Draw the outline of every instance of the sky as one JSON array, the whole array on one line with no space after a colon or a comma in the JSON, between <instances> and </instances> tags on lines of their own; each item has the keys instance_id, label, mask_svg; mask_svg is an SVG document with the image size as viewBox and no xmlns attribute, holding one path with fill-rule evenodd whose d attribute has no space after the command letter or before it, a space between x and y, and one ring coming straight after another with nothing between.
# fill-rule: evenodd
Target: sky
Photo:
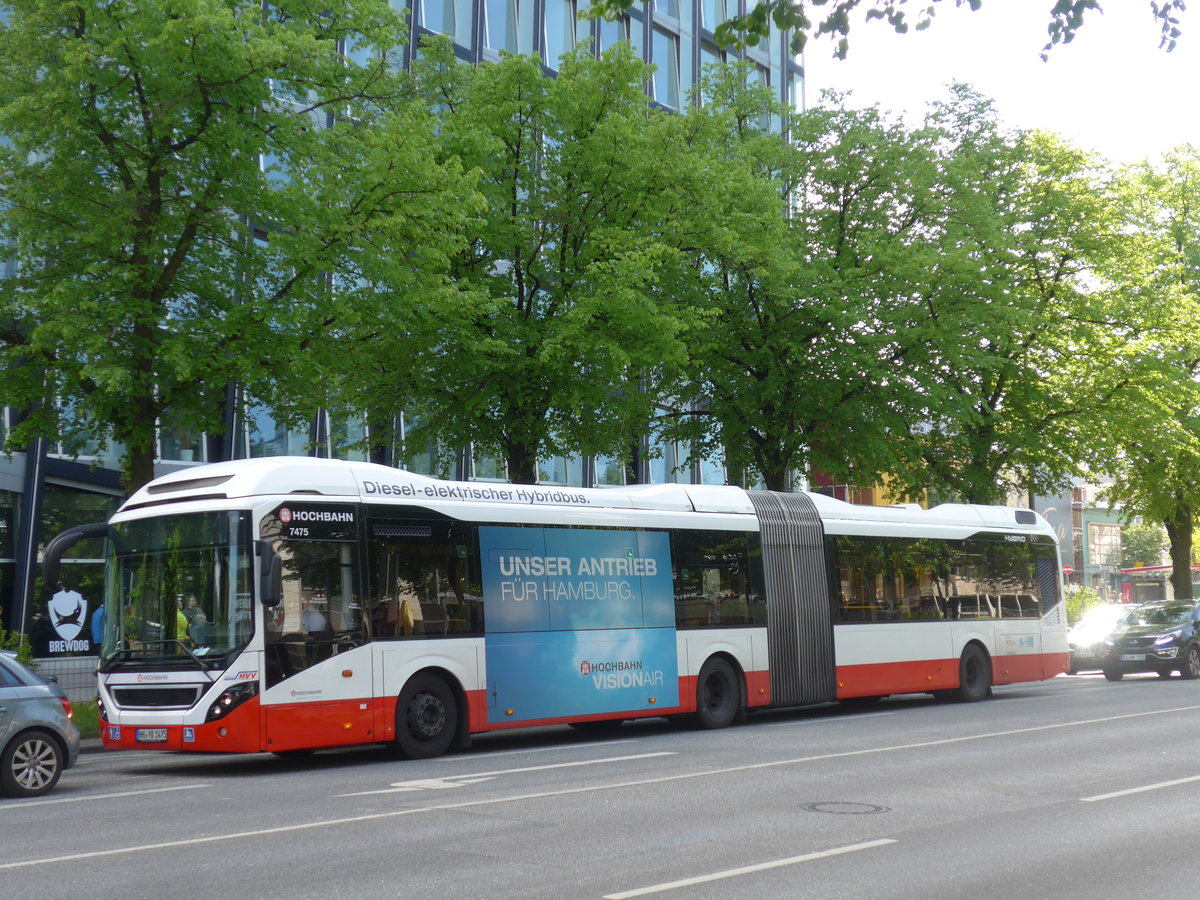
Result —
<instances>
[{"instance_id":1,"label":"sky","mask_svg":"<svg viewBox=\"0 0 1200 900\"><path fill-rule=\"evenodd\" d=\"M921 121L928 101L944 98L950 81L963 81L994 100L1003 122L1015 128L1055 131L1078 147L1094 150L1117 163L1136 163L1188 142L1200 148L1200 114L1195 99L1200 83L1200 4L1181 18L1182 36L1170 54L1159 48L1160 32L1147 0L1101 0L1105 12L1089 14L1073 43L1055 46L1046 63L1040 59L1053 0L985 0L978 12L941 0L929 30L898 35L885 22L854 20L847 60L833 58L833 43L828 37L810 41L805 52L807 106L817 106L823 88L852 92L847 105L863 108L875 104L914 123ZM926 5L920 1L906 5L912 11Z\"/></svg>"}]
</instances>

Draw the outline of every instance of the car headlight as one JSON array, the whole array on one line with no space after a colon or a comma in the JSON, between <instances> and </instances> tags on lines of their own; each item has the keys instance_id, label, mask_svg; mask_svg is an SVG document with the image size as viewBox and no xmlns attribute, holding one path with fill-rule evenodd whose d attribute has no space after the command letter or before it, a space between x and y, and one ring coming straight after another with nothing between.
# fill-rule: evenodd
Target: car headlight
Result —
<instances>
[{"instance_id":1,"label":"car headlight","mask_svg":"<svg viewBox=\"0 0 1200 900\"><path fill-rule=\"evenodd\" d=\"M1161 635L1156 639L1155 644L1158 646L1169 644L1175 642L1179 636L1178 632L1169 633Z\"/></svg>"}]
</instances>

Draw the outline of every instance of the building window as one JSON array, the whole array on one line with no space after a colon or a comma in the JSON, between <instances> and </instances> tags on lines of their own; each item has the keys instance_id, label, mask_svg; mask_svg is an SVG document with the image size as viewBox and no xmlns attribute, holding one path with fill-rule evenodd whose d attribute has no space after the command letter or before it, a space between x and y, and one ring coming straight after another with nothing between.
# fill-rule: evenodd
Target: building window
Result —
<instances>
[{"instance_id":1,"label":"building window","mask_svg":"<svg viewBox=\"0 0 1200 900\"><path fill-rule=\"evenodd\" d=\"M107 435L97 432L94 424L80 418L76 415L75 406L72 401L60 402L58 410L60 443L49 445L49 454L73 458L82 457L101 466L115 467L125 452L125 445L105 439Z\"/></svg>"},{"instance_id":2,"label":"building window","mask_svg":"<svg viewBox=\"0 0 1200 900\"><path fill-rule=\"evenodd\" d=\"M560 455L539 460L538 473L538 483L543 484L550 484L568 486L583 486L583 458L578 456L564 456Z\"/></svg>"},{"instance_id":3,"label":"building window","mask_svg":"<svg viewBox=\"0 0 1200 900\"><path fill-rule=\"evenodd\" d=\"M593 463L594 469L593 486L622 486L626 485L627 469L625 460L619 457L603 455L594 458Z\"/></svg>"},{"instance_id":4,"label":"building window","mask_svg":"<svg viewBox=\"0 0 1200 900\"><path fill-rule=\"evenodd\" d=\"M599 22L600 46L601 52L609 50L619 42L629 38L629 18L624 15L614 21L609 21L602 19Z\"/></svg>"},{"instance_id":5,"label":"building window","mask_svg":"<svg viewBox=\"0 0 1200 900\"><path fill-rule=\"evenodd\" d=\"M576 7L574 0L545 0L546 7L543 40L545 51L545 62L551 68L557 70L561 57L570 52L574 48L577 28Z\"/></svg>"},{"instance_id":6,"label":"building window","mask_svg":"<svg viewBox=\"0 0 1200 900\"><path fill-rule=\"evenodd\" d=\"M494 52L506 51L519 54L527 54L533 52L534 20L534 0L486 0L485 6L484 41L486 47Z\"/></svg>"},{"instance_id":7,"label":"building window","mask_svg":"<svg viewBox=\"0 0 1200 900\"><path fill-rule=\"evenodd\" d=\"M472 33L473 4L472 0L420 0L420 24L427 29L450 37L458 44L469 49L473 46Z\"/></svg>"},{"instance_id":8,"label":"building window","mask_svg":"<svg viewBox=\"0 0 1200 900\"><path fill-rule=\"evenodd\" d=\"M506 463L504 459L496 455L486 453L478 450L472 445L470 464L469 480L506 481Z\"/></svg>"},{"instance_id":9,"label":"building window","mask_svg":"<svg viewBox=\"0 0 1200 900\"><path fill-rule=\"evenodd\" d=\"M398 418L398 425L394 431L397 439L394 451L398 466L414 473L442 479L450 478L450 474L446 470L446 465L439 456L436 444L432 441L419 441L412 436L418 424L415 417L402 414Z\"/></svg>"},{"instance_id":10,"label":"building window","mask_svg":"<svg viewBox=\"0 0 1200 900\"><path fill-rule=\"evenodd\" d=\"M204 460L202 433L189 427L162 425L159 432L159 458L165 461L200 462Z\"/></svg>"},{"instance_id":11,"label":"building window","mask_svg":"<svg viewBox=\"0 0 1200 900\"><path fill-rule=\"evenodd\" d=\"M798 112L802 112L804 108L804 77L802 73L797 72L793 72L791 80L791 89L790 104L792 108Z\"/></svg>"},{"instance_id":12,"label":"building window","mask_svg":"<svg viewBox=\"0 0 1200 900\"><path fill-rule=\"evenodd\" d=\"M653 87L654 99L662 105L675 109L680 108L680 76L679 37L656 26L653 38L653 61L657 68L653 76Z\"/></svg>"},{"instance_id":13,"label":"building window","mask_svg":"<svg viewBox=\"0 0 1200 900\"><path fill-rule=\"evenodd\" d=\"M1118 567L1121 562L1121 525L1114 523L1105 523L1093 522L1088 524L1088 536L1089 562L1100 566L1107 565Z\"/></svg>"},{"instance_id":14,"label":"building window","mask_svg":"<svg viewBox=\"0 0 1200 900\"><path fill-rule=\"evenodd\" d=\"M327 447L322 449L330 458L357 461L367 461L366 449L368 430L365 421L360 418L337 417L326 413L328 428Z\"/></svg>"},{"instance_id":15,"label":"building window","mask_svg":"<svg viewBox=\"0 0 1200 900\"><path fill-rule=\"evenodd\" d=\"M701 6L702 26L711 32L719 25L726 21L729 16L730 8L736 13L736 0L701 0Z\"/></svg>"},{"instance_id":16,"label":"building window","mask_svg":"<svg viewBox=\"0 0 1200 900\"><path fill-rule=\"evenodd\" d=\"M247 442L247 453L250 458L273 456L306 456L309 444L309 431L292 430L277 421L271 411L261 405L254 405L247 408L245 427Z\"/></svg>"},{"instance_id":17,"label":"building window","mask_svg":"<svg viewBox=\"0 0 1200 900\"><path fill-rule=\"evenodd\" d=\"M719 485L726 483L726 475L723 462L720 458L713 456L704 456L699 459L699 480L700 484Z\"/></svg>"}]
</instances>

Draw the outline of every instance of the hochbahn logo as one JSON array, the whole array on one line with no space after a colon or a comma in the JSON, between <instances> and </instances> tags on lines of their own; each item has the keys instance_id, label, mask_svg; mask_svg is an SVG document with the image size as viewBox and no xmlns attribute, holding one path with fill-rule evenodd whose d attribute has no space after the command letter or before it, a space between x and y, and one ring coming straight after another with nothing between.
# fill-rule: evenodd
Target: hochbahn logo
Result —
<instances>
[{"instance_id":1,"label":"hochbahn logo","mask_svg":"<svg viewBox=\"0 0 1200 900\"><path fill-rule=\"evenodd\" d=\"M281 507L278 514L280 521L284 524L288 524L294 521L299 522L317 522L354 523L354 513L347 511L315 510L298 510L294 511L287 507Z\"/></svg>"},{"instance_id":2,"label":"hochbahn logo","mask_svg":"<svg viewBox=\"0 0 1200 900\"><path fill-rule=\"evenodd\" d=\"M624 660L593 662L585 659L580 664L580 672L583 677L591 677L595 689L603 690L649 686L660 686L664 684L663 673L659 671L646 671L642 660Z\"/></svg>"}]
</instances>

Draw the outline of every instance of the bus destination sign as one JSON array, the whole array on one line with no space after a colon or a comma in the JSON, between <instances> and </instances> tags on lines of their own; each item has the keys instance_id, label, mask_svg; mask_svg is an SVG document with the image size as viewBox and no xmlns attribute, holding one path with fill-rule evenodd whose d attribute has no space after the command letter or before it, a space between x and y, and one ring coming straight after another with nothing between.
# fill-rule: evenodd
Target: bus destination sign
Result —
<instances>
[{"instance_id":1,"label":"bus destination sign","mask_svg":"<svg viewBox=\"0 0 1200 900\"><path fill-rule=\"evenodd\" d=\"M350 541L357 540L356 507L344 504L320 505L287 503L280 506L263 520L261 532L263 538L295 540L328 541Z\"/></svg>"}]
</instances>

